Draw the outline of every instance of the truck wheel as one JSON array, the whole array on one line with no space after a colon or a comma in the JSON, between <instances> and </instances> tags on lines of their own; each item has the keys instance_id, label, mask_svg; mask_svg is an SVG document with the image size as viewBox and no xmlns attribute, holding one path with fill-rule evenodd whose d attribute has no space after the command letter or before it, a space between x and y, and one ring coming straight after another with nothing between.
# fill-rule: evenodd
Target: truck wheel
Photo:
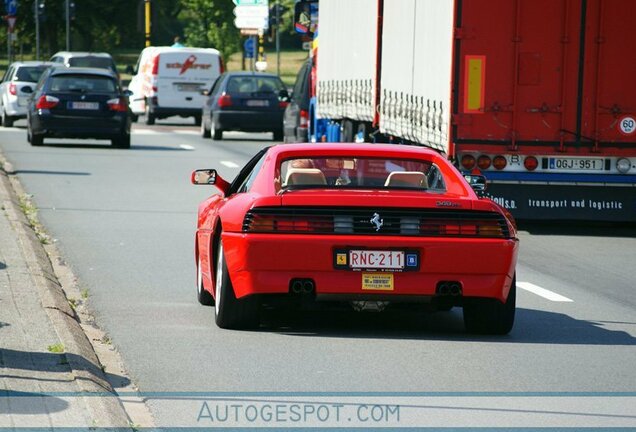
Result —
<instances>
[{"instance_id":1,"label":"truck wheel","mask_svg":"<svg viewBox=\"0 0 636 432\"><path fill-rule=\"evenodd\" d=\"M195 126L200 126L202 121L202 119L201 115L198 115L194 116L194 122Z\"/></svg>"},{"instance_id":2,"label":"truck wheel","mask_svg":"<svg viewBox=\"0 0 636 432\"><path fill-rule=\"evenodd\" d=\"M155 123L155 116L151 113L149 104L147 102L145 105L145 124L148 125L154 125Z\"/></svg>"},{"instance_id":3,"label":"truck wheel","mask_svg":"<svg viewBox=\"0 0 636 432\"><path fill-rule=\"evenodd\" d=\"M220 328L229 329L237 329L252 328L257 326L259 322L258 311L258 305L254 296L240 299L236 298L228 272L226 262L224 257L222 240L219 243L215 288L215 322Z\"/></svg>"},{"instance_id":4,"label":"truck wheel","mask_svg":"<svg viewBox=\"0 0 636 432\"><path fill-rule=\"evenodd\" d=\"M14 122L14 118L8 115L7 116L6 110L5 112L3 108L2 115L2 126L5 127L13 127Z\"/></svg>"},{"instance_id":5,"label":"truck wheel","mask_svg":"<svg viewBox=\"0 0 636 432\"><path fill-rule=\"evenodd\" d=\"M273 141L275 141L279 142L284 140L284 133L282 129L278 130L273 131Z\"/></svg>"},{"instance_id":6,"label":"truck wheel","mask_svg":"<svg viewBox=\"0 0 636 432\"><path fill-rule=\"evenodd\" d=\"M505 303L501 303L498 299L484 298L468 298L464 299L463 312L464 322L466 330L471 333L501 335L508 334L513 327L516 307L516 274L513 279L508 297Z\"/></svg>"},{"instance_id":7,"label":"truck wheel","mask_svg":"<svg viewBox=\"0 0 636 432\"><path fill-rule=\"evenodd\" d=\"M210 131L211 135L213 139L218 141L223 139L223 132L221 129L217 128L215 124L213 119L212 118L210 125L211 126Z\"/></svg>"}]
</instances>

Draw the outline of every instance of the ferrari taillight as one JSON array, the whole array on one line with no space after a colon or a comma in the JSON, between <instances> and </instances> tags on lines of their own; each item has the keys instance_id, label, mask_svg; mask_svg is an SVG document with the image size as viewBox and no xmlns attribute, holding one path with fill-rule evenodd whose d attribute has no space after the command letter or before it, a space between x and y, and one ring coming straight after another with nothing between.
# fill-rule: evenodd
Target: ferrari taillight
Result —
<instances>
[{"instance_id":1,"label":"ferrari taillight","mask_svg":"<svg viewBox=\"0 0 636 432\"><path fill-rule=\"evenodd\" d=\"M38 100L36 104L36 109L49 109L53 108L58 105L59 101L59 99L53 96L47 95L42 95Z\"/></svg>"},{"instance_id":2,"label":"ferrari taillight","mask_svg":"<svg viewBox=\"0 0 636 432\"><path fill-rule=\"evenodd\" d=\"M248 214L244 226L244 231L252 232L301 233L328 233L333 232L333 217L322 217L316 216L312 217L292 216L276 216L270 215Z\"/></svg>"},{"instance_id":3,"label":"ferrari taillight","mask_svg":"<svg viewBox=\"0 0 636 432\"><path fill-rule=\"evenodd\" d=\"M502 238L507 236L499 223L495 220L472 220L468 221L454 220L445 221L439 220L428 221L424 220L419 228L422 235L437 236L456 236L479 237L495 237Z\"/></svg>"}]
</instances>

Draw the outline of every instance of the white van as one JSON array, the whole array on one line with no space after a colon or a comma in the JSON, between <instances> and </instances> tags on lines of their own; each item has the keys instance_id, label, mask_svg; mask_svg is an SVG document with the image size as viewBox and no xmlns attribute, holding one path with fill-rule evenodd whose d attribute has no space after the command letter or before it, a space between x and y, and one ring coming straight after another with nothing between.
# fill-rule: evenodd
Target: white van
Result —
<instances>
[{"instance_id":1,"label":"white van","mask_svg":"<svg viewBox=\"0 0 636 432\"><path fill-rule=\"evenodd\" d=\"M177 115L184 117L194 116L196 125L200 125L202 108L206 97L200 92L205 89L209 90L216 79L223 73L224 67L221 56L218 50L210 48L197 48L147 47L141 53L128 88L133 93L129 100L131 111L136 115L145 115L145 123L149 125L154 124L155 120Z\"/></svg>"}]
</instances>

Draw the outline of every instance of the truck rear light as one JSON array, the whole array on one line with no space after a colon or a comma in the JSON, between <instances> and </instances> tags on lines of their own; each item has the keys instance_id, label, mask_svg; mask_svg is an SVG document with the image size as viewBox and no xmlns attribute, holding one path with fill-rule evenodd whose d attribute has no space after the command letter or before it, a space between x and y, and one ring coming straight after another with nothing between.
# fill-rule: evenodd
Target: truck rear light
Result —
<instances>
[{"instance_id":1,"label":"truck rear light","mask_svg":"<svg viewBox=\"0 0 636 432\"><path fill-rule=\"evenodd\" d=\"M9 93L12 95L17 95L17 88L15 84L16 83L10 83L9 86Z\"/></svg>"},{"instance_id":2,"label":"truck rear light","mask_svg":"<svg viewBox=\"0 0 636 432\"><path fill-rule=\"evenodd\" d=\"M505 157L500 155L496 156L493 160L493 165L495 169L499 170L503 170L507 165L507 161Z\"/></svg>"},{"instance_id":3,"label":"truck rear light","mask_svg":"<svg viewBox=\"0 0 636 432\"><path fill-rule=\"evenodd\" d=\"M309 124L309 112L306 110L300 110L299 121L299 127L304 128L308 128Z\"/></svg>"},{"instance_id":4,"label":"truck rear light","mask_svg":"<svg viewBox=\"0 0 636 432\"><path fill-rule=\"evenodd\" d=\"M492 162L490 157L486 155L482 155L478 157L477 162L477 166L482 170L486 170L490 167Z\"/></svg>"},{"instance_id":5,"label":"truck rear light","mask_svg":"<svg viewBox=\"0 0 636 432\"><path fill-rule=\"evenodd\" d=\"M616 166L618 171L623 174L627 173L630 169L631 167L631 163L629 159L625 158L622 158L617 161Z\"/></svg>"},{"instance_id":6,"label":"truck rear light","mask_svg":"<svg viewBox=\"0 0 636 432\"><path fill-rule=\"evenodd\" d=\"M127 112L128 110L128 106L123 98L115 98L107 101L107 103L109 110L117 112Z\"/></svg>"},{"instance_id":7,"label":"truck rear light","mask_svg":"<svg viewBox=\"0 0 636 432\"><path fill-rule=\"evenodd\" d=\"M59 99L53 96L46 95L42 95L38 100L36 104L36 109L49 109L53 108L58 105L59 101Z\"/></svg>"},{"instance_id":8,"label":"truck rear light","mask_svg":"<svg viewBox=\"0 0 636 432\"><path fill-rule=\"evenodd\" d=\"M152 75L156 75L158 74L159 64L159 54L155 56L152 61Z\"/></svg>"},{"instance_id":9,"label":"truck rear light","mask_svg":"<svg viewBox=\"0 0 636 432\"><path fill-rule=\"evenodd\" d=\"M534 171L538 166L538 161L536 157L533 156L529 156L524 159L524 167L529 171Z\"/></svg>"},{"instance_id":10,"label":"truck rear light","mask_svg":"<svg viewBox=\"0 0 636 432\"><path fill-rule=\"evenodd\" d=\"M232 106L232 101L231 96L227 94L223 94L223 95L219 97L217 104L218 108L223 108Z\"/></svg>"},{"instance_id":11,"label":"truck rear light","mask_svg":"<svg viewBox=\"0 0 636 432\"><path fill-rule=\"evenodd\" d=\"M476 162L475 157L469 154L465 154L467 155L463 155L461 159L461 163L462 167L466 170L472 170L475 166Z\"/></svg>"}]
</instances>

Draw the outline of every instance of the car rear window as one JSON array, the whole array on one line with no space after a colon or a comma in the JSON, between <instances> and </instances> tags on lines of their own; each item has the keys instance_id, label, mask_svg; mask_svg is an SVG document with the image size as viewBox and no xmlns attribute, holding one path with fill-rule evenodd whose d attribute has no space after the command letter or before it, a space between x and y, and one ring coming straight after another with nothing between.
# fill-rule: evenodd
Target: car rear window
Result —
<instances>
[{"instance_id":1,"label":"car rear window","mask_svg":"<svg viewBox=\"0 0 636 432\"><path fill-rule=\"evenodd\" d=\"M265 94L270 93L278 95L279 92L285 88L281 80L275 77L259 77L245 76L243 77L231 77L228 81L226 91L231 94L238 95L244 94L245 95L252 95L256 93L263 93Z\"/></svg>"},{"instance_id":2,"label":"car rear window","mask_svg":"<svg viewBox=\"0 0 636 432\"><path fill-rule=\"evenodd\" d=\"M78 67L92 67L112 70L112 71L116 72L116 70L112 60L108 58L98 57L73 57L68 60L69 66Z\"/></svg>"},{"instance_id":3,"label":"car rear window","mask_svg":"<svg viewBox=\"0 0 636 432\"><path fill-rule=\"evenodd\" d=\"M112 78L94 75L80 74L64 74L53 76L50 81L49 90L52 92L77 92L100 93L111 93L116 91L117 87L115 82Z\"/></svg>"},{"instance_id":4,"label":"car rear window","mask_svg":"<svg viewBox=\"0 0 636 432\"><path fill-rule=\"evenodd\" d=\"M14 78L15 81L29 82L33 82L33 83L37 82L42 74L47 68L46 66L23 66L18 69L15 77Z\"/></svg>"},{"instance_id":5,"label":"car rear window","mask_svg":"<svg viewBox=\"0 0 636 432\"><path fill-rule=\"evenodd\" d=\"M428 161L409 159L362 158L351 156L352 157L302 158L287 159L281 163L280 169L281 187L286 188L354 188L409 189L424 191L445 191L445 183L441 172L435 164Z\"/></svg>"}]
</instances>

